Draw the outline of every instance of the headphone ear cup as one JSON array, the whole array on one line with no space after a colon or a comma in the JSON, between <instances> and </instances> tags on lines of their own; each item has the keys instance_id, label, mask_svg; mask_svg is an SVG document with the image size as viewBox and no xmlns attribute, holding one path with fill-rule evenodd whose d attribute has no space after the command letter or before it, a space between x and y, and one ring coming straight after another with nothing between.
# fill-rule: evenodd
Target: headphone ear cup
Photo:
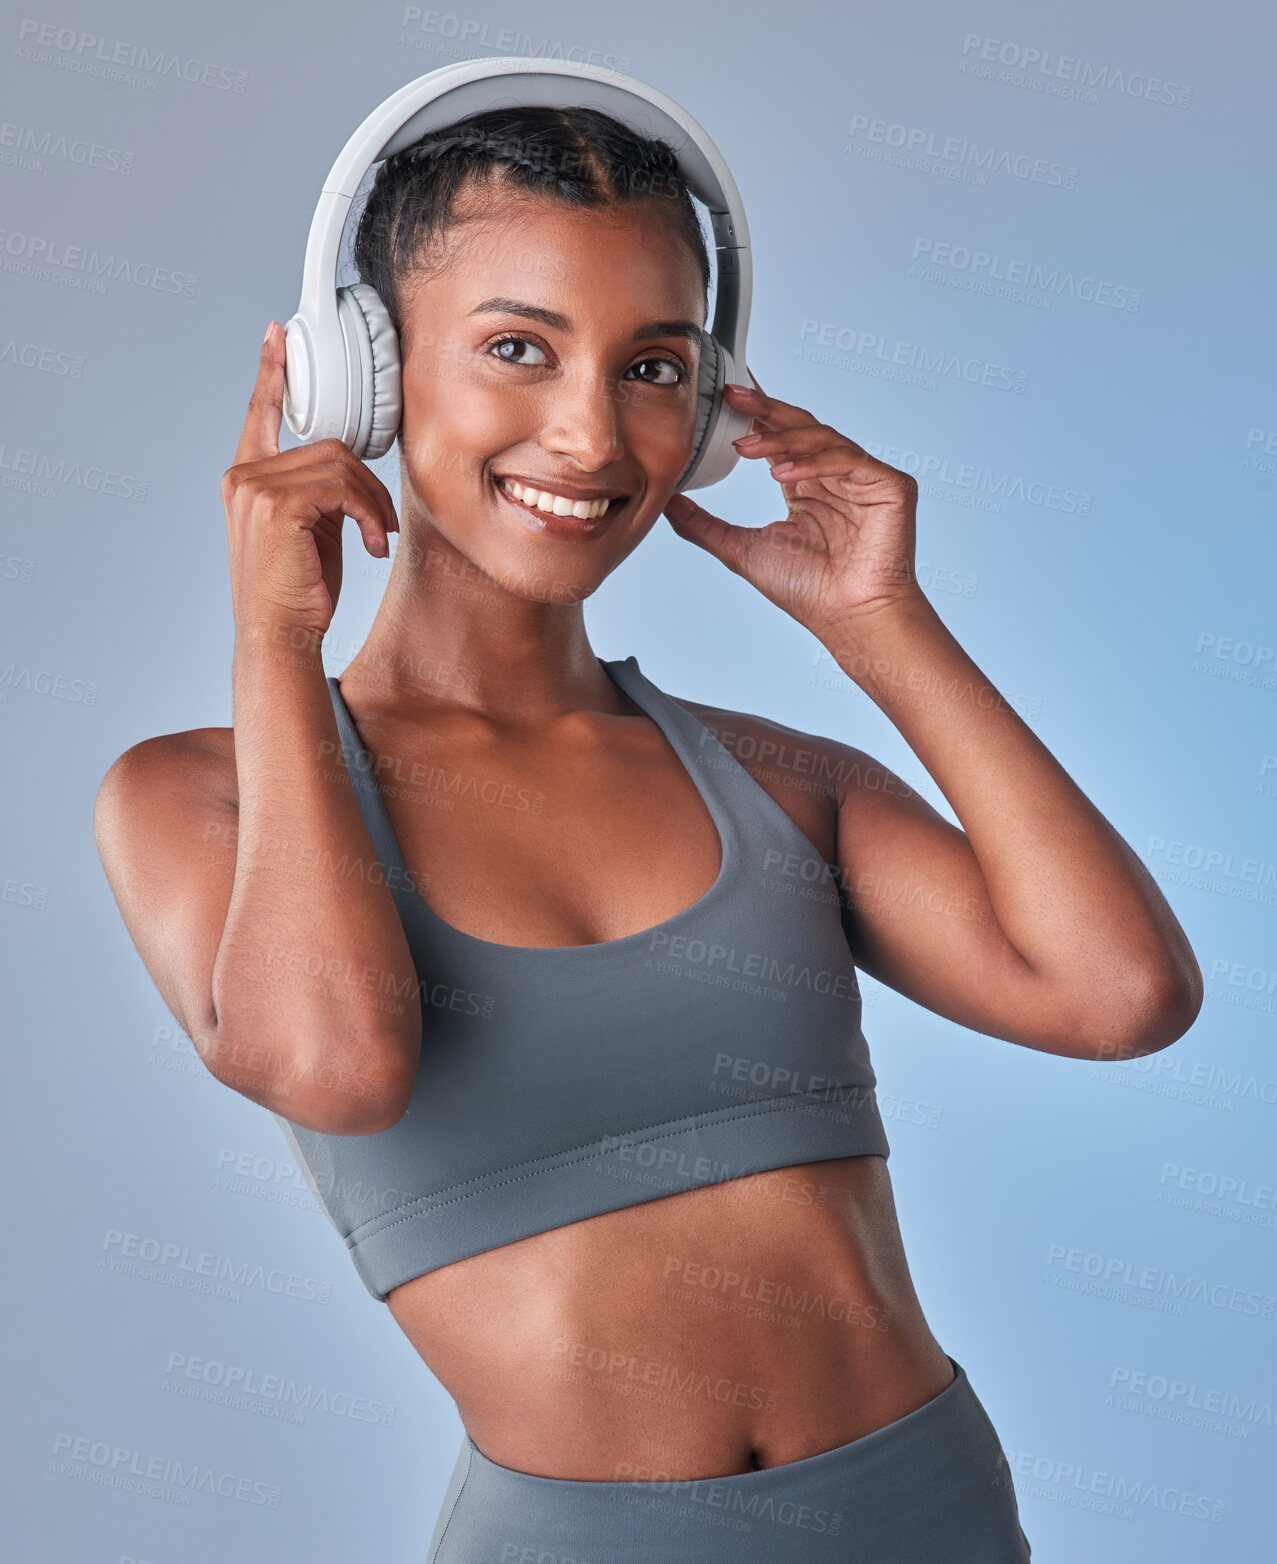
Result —
<instances>
[{"instance_id":1,"label":"headphone ear cup","mask_svg":"<svg viewBox=\"0 0 1277 1564\"><path fill-rule=\"evenodd\" d=\"M347 348L348 425L354 432L349 446L354 454L366 460L373 460L388 452L400 427L402 412L402 376L398 336L385 305L371 284L359 283L337 289L338 313Z\"/></svg>"},{"instance_id":2,"label":"headphone ear cup","mask_svg":"<svg viewBox=\"0 0 1277 1564\"><path fill-rule=\"evenodd\" d=\"M676 485L676 492L681 491L694 469L705 447L707 436L715 421L721 402L722 373L719 347L714 337L702 328L697 387L697 414L691 455Z\"/></svg>"},{"instance_id":3,"label":"headphone ear cup","mask_svg":"<svg viewBox=\"0 0 1277 1564\"><path fill-rule=\"evenodd\" d=\"M675 492L711 486L729 475L741 457L732 441L750 431L752 416L727 402L723 393L727 382L740 382L748 387L754 385L748 369L737 370L730 348L703 331L704 344L698 381L698 414L693 454L678 481Z\"/></svg>"}]
</instances>

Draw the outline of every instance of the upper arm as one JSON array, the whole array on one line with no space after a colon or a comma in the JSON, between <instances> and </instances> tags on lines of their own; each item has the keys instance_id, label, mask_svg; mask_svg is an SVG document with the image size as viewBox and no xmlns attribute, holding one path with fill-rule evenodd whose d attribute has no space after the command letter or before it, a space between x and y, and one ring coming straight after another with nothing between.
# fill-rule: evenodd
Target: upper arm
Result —
<instances>
[{"instance_id":1,"label":"upper arm","mask_svg":"<svg viewBox=\"0 0 1277 1564\"><path fill-rule=\"evenodd\" d=\"M988 896L984 877L964 830L948 821L901 777L863 751L830 738L808 734L770 719L681 700L788 814L832 869L846 905L842 925L856 966L925 1008L976 1031L1057 1054L1096 1058L1094 1027L1044 984L1002 931Z\"/></svg>"},{"instance_id":2,"label":"upper arm","mask_svg":"<svg viewBox=\"0 0 1277 1564\"><path fill-rule=\"evenodd\" d=\"M237 811L226 787L217 785L217 758L206 730L151 738L132 747L114 762L101 783L95 802L94 833L104 869L129 934L165 1003L197 1048L215 1031L217 1020L212 998L212 974L229 907L235 871Z\"/></svg>"},{"instance_id":3,"label":"upper arm","mask_svg":"<svg viewBox=\"0 0 1277 1564\"><path fill-rule=\"evenodd\" d=\"M100 784L95 804L94 829L101 860L129 934L164 1001L216 1078L257 1104L307 1127L335 1134L372 1134L403 1115L398 1096L386 1098L396 1110L389 1120L379 1098L376 1122L334 1114L328 1083L311 1088L311 1067L279 1069L278 1052L289 1045L274 1036L267 1051L250 1041L247 1063L231 1041L225 1063L213 990L213 976L233 896L237 860L239 817L232 729L204 729L152 738L134 746L115 761Z\"/></svg>"},{"instance_id":4,"label":"upper arm","mask_svg":"<svg viewBox=\"0 0 1277 1564\"><path fill-rule=\"evenodd\" d=\"M769 719L683 701L789 815L834 870L846 907L842 925L857 967L930 1010L973 1029L1019 1043L1087 1056L1086 1042L1001 930L988 897L983 876L965 833L942 817L913 787L865 752L827 737L811 735Z\"/></svg>"},{"instance_id":5,"label":"upper arm","mask_svg":"<svg viewBox=\"0 0 1277 1564\"><path fill-rule=\"evenodd\" d=\"M836 830L837 867L848 910L848 938L857 964L870 975L923 1006L970 1029L1051 1052L1092 1058L1094 1042L1062 1009L1059 996L1048 991L1003 932L993 912L982 873L965 832L948 821L895 773L860 750L837 744L840 759Z\"/></svg>"}]
</instances>

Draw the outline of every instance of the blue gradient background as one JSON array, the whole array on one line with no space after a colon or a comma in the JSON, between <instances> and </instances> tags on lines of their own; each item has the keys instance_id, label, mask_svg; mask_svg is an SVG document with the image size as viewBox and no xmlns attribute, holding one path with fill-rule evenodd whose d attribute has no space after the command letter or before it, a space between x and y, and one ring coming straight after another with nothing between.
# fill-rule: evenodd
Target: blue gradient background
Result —
<instances>
[{"instance_id":1,"label":"blue gradient background","mask_svg":"<svg viewBox=\"0 0 1277 1564\"><path fill-rule=\"evenodd\" d=\"M866 1026L885 1099L900 1217L918 1291L936 1336L967 1369L1007 1449L1035 1562L1271 1560L1277 1214L1271 1209L1277 1096L1277 683L1274 610L1273 11L1258 4L1013 5L786 6L782 11L552 4L411 15L412 6L63 4L31 19L223 69L229 88L154 76L152 89L73 69L74 47L32 58L16 11L3 20L3 123L131 152L130 174L29 156L0 128L1 712L8 763L0 887L8 1088L3 1094L7 1181L5 1509L13 1558L94 1564L422 1558L462 1431L452 1402L361 1285L264 1110L212 1081L162 1003L123 927L93 845L92 797L111 760L143 737L229 721L232 630L219 480L232 455L267 319L293 312L313 199L336 151L366 111L406 81L464 54L595 52L683 102L719 143L745 198L756 259L749 362L767 389L925 477L917 529L920 576L951 630L1158 878L1200 957L1209 993L1193 1030L1167 1052L1117 1067L1063 1060L965 1031L865 979ZM800 627L662 523L587 607L599 656L635 655L659 687L865 747L954 815L892 726ZM318 1299L249 1284L238 1300L110 1269L118 1232L310 1278ZM1103 85L1081 100L975 71L984 43L1178 83L1182 107ZM1137 311L1052 292L1045 308L967 286L982 274L916 257L944 243L1139 293ZM1070 187L994 171L981 183L888 159L895 126L1077 170ZM41 239L197 276L193 298L118 280L102 295L29 273ZM343 668L368 628L385 577L348 529L347 580L328 645L329 672ZM942 372L916 385L880 373L899 343L1024 375L1019 393ZM733 520L763 523L777 514L768 476L744 462L700 501ZM110 1480L157 1457L213 1473L220 1483L175 1504ZM32 454L145 479L145 498L131 501L72 480L21 488ZM167 1373L174 1354L256 1376L264 1395L193 1400L203 1381ZM313 1389L305 1416L281 1419L269 1375ZM1091 496L1087 511L1014 497L1016 481ZM962 463L1012 492L970 505ZM852 350L812 356L822 328L854 338ZM55 695L31 687L39 672L72 680ZM1227 1178L1246 1182L1247 1197L1206 1195ZM1208 1297L1177 1299L1168 1272Z\"/></svg>"}]
</instances>

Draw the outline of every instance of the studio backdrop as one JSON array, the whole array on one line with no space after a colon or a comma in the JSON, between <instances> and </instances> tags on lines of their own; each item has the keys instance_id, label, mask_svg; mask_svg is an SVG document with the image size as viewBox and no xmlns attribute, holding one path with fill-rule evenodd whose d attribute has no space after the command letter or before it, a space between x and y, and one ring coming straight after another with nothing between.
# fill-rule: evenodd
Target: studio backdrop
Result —
<instances>
[{"instance_id":1,"label":"studio backdrop","mask_svg":"<svg viewBox=\"0 0 1277 1564\"><path fill-rule=\"evenodd\" d=\"M1259 0L1054 7L1005 3L730 7L545 3L452 10L390 1L201 7L37 0L6 12L0 139L0 601L0 696L6 805L0 871L7 1176L5 1557L73 1564L225 1564L420 1557L462 1433L454 1405L350 1267L268 1112L214 1080L166 1008L127 935L94 847L93 796L114 758L145 737L230 723L233 631L220 477L232 460L267 321L292 314L315 194L338 149L368 110L410 79L458 59L513 54L580 60L653 84L686 106L724 152L747 208L755 261L749 363L764 387L919 478L919 582L958 640L1154 874L1196 950L1208 989L1197 1023L1169 1049L1127 1062L1076 1062L963 1030L865 977L862 986L901 1222L919 1297L937 1336L968 1370L1001 1436L1036 1562L1271 1558L1277 1348L1277 673L1272 155L1274 16ZM811 635L662 521L585 607L599 657L635 656L659 688L862 747L956 818L895 729ZM339 674L363 641L388 575L347 524L346 581L323 657ZM746 461L699 501L742 525L776 518L775 483ZM374 465L397 496L397 450Z\"/></svg>"}]
</instances>

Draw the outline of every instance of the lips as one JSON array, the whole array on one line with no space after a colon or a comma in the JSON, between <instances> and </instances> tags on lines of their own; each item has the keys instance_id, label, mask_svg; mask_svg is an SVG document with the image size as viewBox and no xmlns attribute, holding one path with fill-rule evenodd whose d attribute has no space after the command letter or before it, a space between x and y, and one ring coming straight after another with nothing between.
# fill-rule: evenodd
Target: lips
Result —
<instances>
[{"instance_id":1,"label":"lips","mask_svg":"<svg viewBox=\"0 0 1277 1564\"><path fill-rule=\"evenodd\" d=\"M526 525L534 532L557 540L572 541L594 537L607 528L616 515L628 502L629 496L616 496L611 499L606 510L599 517L579 518L570 514L560 515L531 504L510 492L499 479L494 479L494 487L502 499L516 510ZM557 493L547 487L546 492Z\"/></svg>"}]
</instances>

